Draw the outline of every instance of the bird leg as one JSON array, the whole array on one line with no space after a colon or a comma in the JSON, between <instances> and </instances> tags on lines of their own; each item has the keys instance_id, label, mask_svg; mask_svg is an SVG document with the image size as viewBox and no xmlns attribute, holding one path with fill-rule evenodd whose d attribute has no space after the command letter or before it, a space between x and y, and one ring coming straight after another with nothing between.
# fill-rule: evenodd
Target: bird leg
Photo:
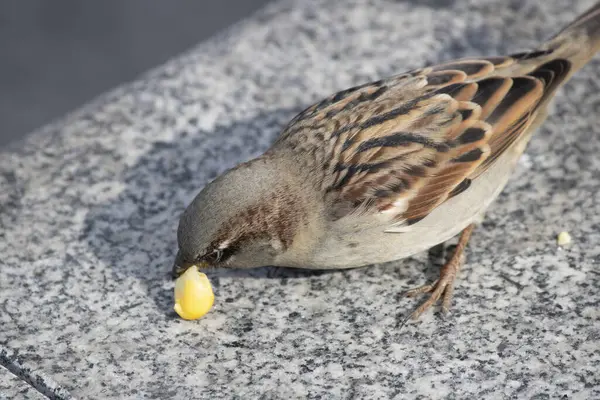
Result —
<instances>
[{"instance_id":1,"label":"bird leg","mask_svg":"<svg viewBox=\"0 0 600 400\"><path fill-rule=\"evenodd\" d=\"M412 297L419 294L426 293L431 293L428 299L416 309L411 314L409 318L416 319L425 311L432 306L442 297L442 311L445 315L449 310L454 288L454 281L464 261L464 251L474 228L474 224L471 224L461 232L458 243L451 258L441 269L439 278L434 283L415 288L406 292L406 296Z\"/></svg>"}]
</instances>

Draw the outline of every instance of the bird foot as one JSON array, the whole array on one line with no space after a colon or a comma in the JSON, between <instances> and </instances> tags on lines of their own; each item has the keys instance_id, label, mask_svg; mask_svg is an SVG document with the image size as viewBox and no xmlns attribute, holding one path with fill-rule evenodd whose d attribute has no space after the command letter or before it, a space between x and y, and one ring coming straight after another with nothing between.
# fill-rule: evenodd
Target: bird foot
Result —
<instances>
[{"instance_id":1,"label":"bird foot","mask_svg":"<svg viewBox=\"0 0 600 400\"><path fill-rule=\"evenodd\" d=\"M464 250L469 239L473 229L473 225L471 225L462 232L455 250L451 258L441 269L439 279L433 283L424 285L410 290L404 294L410 298L420 294L430 293L429 298L411 313L407 319L418 319L418 317L438 302L441 297L442 301L442 310L443 314L447 314L450 308L452 298L454 291L454 285L456 277L464 261Z\"/></svg>"}]
</instances>

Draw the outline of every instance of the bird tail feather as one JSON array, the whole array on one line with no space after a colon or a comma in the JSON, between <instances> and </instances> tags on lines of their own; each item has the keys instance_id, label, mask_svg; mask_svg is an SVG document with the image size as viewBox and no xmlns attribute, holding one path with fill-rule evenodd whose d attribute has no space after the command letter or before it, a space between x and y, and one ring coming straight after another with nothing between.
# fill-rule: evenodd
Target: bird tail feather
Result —
<instances>
[{"instance_id":1,"label":"bird tail feather","mask_svg":"<svg viewBox=\"0 0 600 400\"><path fill-rule=\"evenodd\" d=\"M571 74L585 65L600 49L600 2L598 2L565 27L558 33L543 45L539 50L551 50L553 59L558 57L568 59L571 63Z\"/></svg>"}]
</instances>

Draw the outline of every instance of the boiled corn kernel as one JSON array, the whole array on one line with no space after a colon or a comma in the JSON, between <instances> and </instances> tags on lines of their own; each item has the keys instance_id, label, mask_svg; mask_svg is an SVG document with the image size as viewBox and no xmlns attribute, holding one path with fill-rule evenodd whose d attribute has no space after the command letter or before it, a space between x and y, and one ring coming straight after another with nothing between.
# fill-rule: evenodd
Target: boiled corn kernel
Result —
<instances>
[{"instance_id":1,"label":"boiled corn kernel","mask_svg":"<svg viewBox=\"0 0 600 400\"><path fill-rule=\"evenodd\" d=\"M205 315L211 308L214 302L214 294L210 282L205 274L198 271L197 266L192 266L185 271L175 282L175 302L174 309L181 318L188 320L192 320L197 319Z\"/></svg>"},{"instance_id":2,"label":"boiled corn kernel","mask_svg":"<svg viewBox=\"0 0 600 400\"><path fill-rule=\"evenodd\" d=\"M564 246L570 243L572 239L571 240L571 236L568 232L564 231L560 233L557 238L557 244L560 246Z\"/></svg>"}]
</instances>

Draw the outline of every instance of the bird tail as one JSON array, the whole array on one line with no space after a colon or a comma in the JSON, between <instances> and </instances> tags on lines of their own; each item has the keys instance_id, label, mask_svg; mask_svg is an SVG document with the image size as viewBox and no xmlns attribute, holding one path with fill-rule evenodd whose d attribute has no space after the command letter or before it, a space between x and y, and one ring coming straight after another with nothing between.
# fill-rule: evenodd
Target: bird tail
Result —
<instances>
[{"instance_id":1,"label":"bird tail","mask_svg":"<svg viewBox=\"0 0 600 400\"><path fill-rule=\"evenodd\" d=\"M600 1L593 6L582 14L539 48L542 51L547 51L552 53L551 58L563 58L571 62L570 75L589 62L600 49Z\"/></svg>"}]
</instances>

